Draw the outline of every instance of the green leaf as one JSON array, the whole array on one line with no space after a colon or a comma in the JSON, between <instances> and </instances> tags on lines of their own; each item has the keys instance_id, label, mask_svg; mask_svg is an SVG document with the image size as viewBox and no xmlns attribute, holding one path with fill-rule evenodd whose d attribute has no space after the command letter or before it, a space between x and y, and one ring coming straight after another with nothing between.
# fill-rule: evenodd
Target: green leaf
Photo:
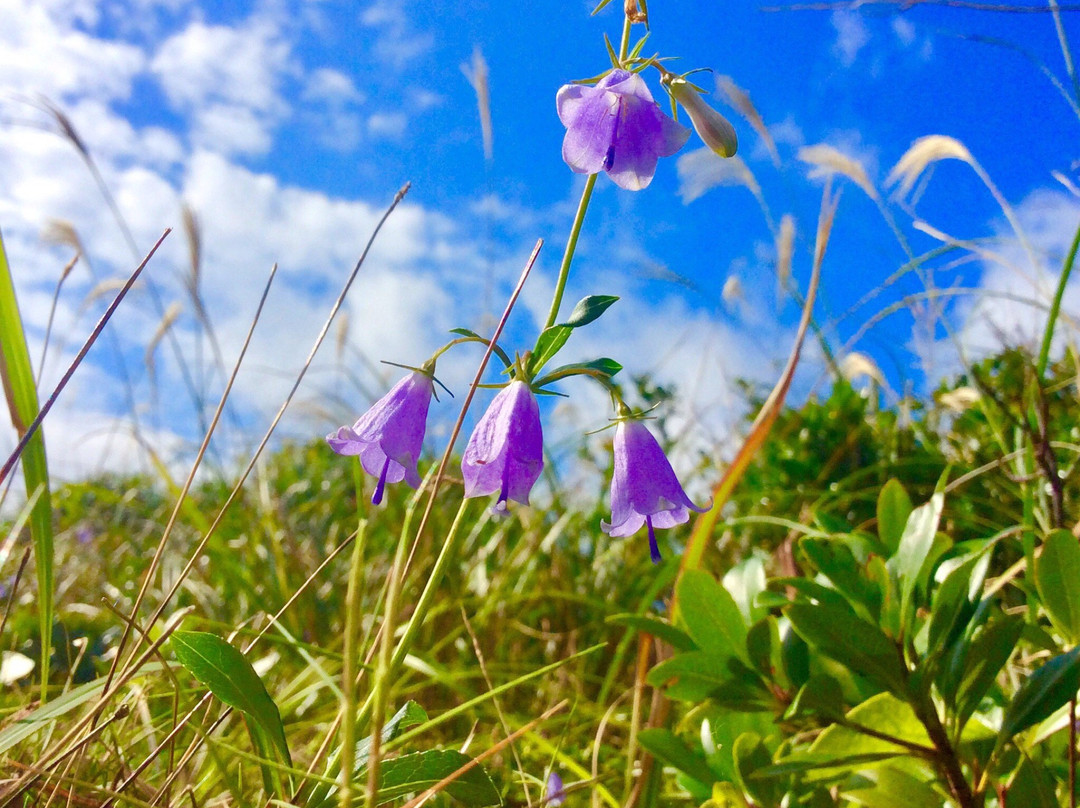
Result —
<instances>
[{"instance_id":1,"label":"green leaf","mask_svg":"<svg viewBox=\"0 0 1080 808\"><path fill-rule=\"evenodd\" d=\"M702 651L719 658L734 656L744 662L749 663L746 648L747 629L742 615L732 596L707 572L700 570L686 570L676 586L676 596L690 636Z\"/></svg>"},{"instance_id":2,"label":"green leaf","mask_svg":"<svg viewBox=\"0 0 1080 808\"><path fill-rule=\"evenodd\" d=\"M656 618L644 615L627 614L609 616L605 622L618 625L624 625L643 633L651 635L668 643L679 651L693 651L698 650L694 642L686 633L675 627Z\"/></svg>"},{"instance_id":3,"label":"green leaf","mask_svg":"<svg viewBox=\"0 0 1080 808\"><path fill-rule=\"evenodd\" d=\"M671 731L663 728L649 728L641 731L638 736L639 743L656 758L686 774L706 786L710 786L718 779L716 774L710 767L704 755L692 749Z\"/></svg>"},{"instance_id":4,"label":"green leaf","mask_svg":"<svg viewBox=\"0 0 1080 808\"><path fill-rule=\"evenodd\" d=\"M799 690L784 714L785 720L800 717L819 716L832 721L841 720L844 716L844 698L840 686L834 678L825 675L815 674Z\"/></svg>"},{"instance_id":5,"label":"green leaf","mask_svg":"<svg viewBox=\"0 0 1080 808\"><path fill-rule=\"evenodd\" d=\"M724 664L724 660L706 652L695 651L677 655L660 663L651 669L646 678L647 683L655 687L659 687L674 680L678 680L667 686L666 694L670 699L690 701L704 701L714 692L732 683L732 676Z\"/></svg>"},{"instance_id":6,"label":"green leaf","mask_svg":"<svg viewBox=\"0 0 1080 808\"><path fill-rule=\"evenodd\" d=\"M890 753L907 754L904 746L891 742L888 738L928 747L932 744L924 726L920 721L909 704L887 693L879 693L848 711L846 718L847 725L835 724L824 730L810 747L809 753L819 758L831 756L838 759L853 755L882 754ZM877 737L857 731L857 727L870 729L876 733Z\"/></svg>"},{"instance_id":7,"label":"green leaf","mask_svg":"<svg viewBox=\"0 0 1080 808\"><path fill-rule=\"evenodd\" d=\"M917 585L924 574L924 570L935 559L931 553L945 499L942 494L934 494L929 502L916 508L908 519L896 553L889 563L890 568L898 578L900 585L900 604L902 625L906 634L914 620L915 607L913 600Z\"/></svg>"},{"instance_id":8,"label":"green leaf","mask_svg":"<svg viewBox=\"0 0 1080 808\"><path fill-rule=\"evenodd\" d=\"M750 732L742 735L735 741L733 755L739 782L745 792L750 795L757 804L763 808L772 808L779 805L786 790L785 784L776 779L784 775L771 775L757 778L756 774L772 766L774 759L758 734Z\"/></svg>"},{"instance_id":9,"label":"green leaf","mask_svg":"<svg viewBox=\"0 0 1080 808\"><path fill-rule=\"evenodd\" d=\"M378 804L386 804L411 793L425 791L473 760L468 756L455 750L429 750L383 761L380 766ZM501 804L501 797L486 771L479 765L475 765L447 785L445 791L452 797L468 806L481 807ZM358 781L363 782L366 775L360 774Z\"/></svg>"},{"instance_id":10,"label":"green leaf","mask_svg":"<svg viewBox=\"0 0 1080 808\"><path fill-rule=\"evenodd\" d=\"M569 317L563 325L573 328L577 328L589 324L597 319L614 303L620 299L616 296L606 295L591 295L582 299L576 304Z\"/></svg>"},{"instance_id":11,"label":"green leaf","mask_svg":"<svg viewBox=\"0 0 1080 808\"><path fill-rule=\"evenodd\" d=\"M30 515L29 525L34 547L34 557L37 576L37 606L41 651L40 661L42 702L46 700L53 628L54 596L54 538L49 477L43 433L39 428L28 442L21 455L22 470L27 494L38 496ZM38 394L18 303L3 241L0 236L0 376L12 423L20 440L39 413Z\"/></svg>"},{"instance_id":12,"label":"green leaf","mask_svg":"<svg viewBox=\"0 0 1080 808\"><path fill-rule=\"evenodd\" d=\"M1051 659L1033 673L1021 686L1006 709L998 736L997 747L999 748L1016 734L1041 721L1075 697L1080 689L1080 645Z\"/></svg>"},{"instance_id":13,"label":"green leaf","mask_svg":"<svg viewBox=\"0 0 1080 808\"><path fill-rule=\"evenodd\" d=\"M950 649L967 626L975 611L975 601L981 591L989 565L991 556L988 548L964 560L950 572L934 594L928 634L928 641L931 658L938 658Z\"/></svg>"},{"instance_id":14,"label":"green leaf","mask_svg":"<svg viewBox=\"0 0 1080 808\"><path fill-rule=\"evenodd\" d=\"M381 745L385 745L407 729L424 723L429 720L426 712L417 702L409 700L384 725L380 733ZM356 771L366 765L372 745L372 737L368 736L356 744L354 758Z\"/></svg>"},{"instance_id":15,"label":"green leaf","mask_svg":"<svg viewBox=\"0 0 1080 808\"><path fill-rule=\"evenodd\" d=\"M270 738L274 746L287 764L291 765L291 759L279 711L256 672L240 651L216 635L204 632L175 631L170 641L177 658L185 669L224 703L240 711L255 722Z\"/></svg>"},{"instance_id":16,"label":"green leaf","mask_svg":"<svg viewBox=\"0 0 1080 808\"><path fill-rule=\"evenodd\" d=\"M906 692L905 667L898 648L878 627L858 618L848 609L825 604L794 603L784 611L795 629L809 645L816 647L820 652L857 672L878 686L902 697Z\"/></svg>"},{"instance_id":17,"label":"green leaf","mask_svg":"<svg viewBox=\"0 0 1080 808\"><path fill-rule=\"evenodd\" d=\"M749 624L763 617L768 610L755 604L757 597L767 589L767 579L764 562L761 556L755 554L735 564L722 578L722 586L730 593L743 615L745 622Z\"/></svg>"},{"instance_id":18,"label":"green leaf","mask_svg":"<svg viewBox=\"0 0 1080 808\"><path fill-rule=\"evenodd\" d=\"M556 325L546 329L539 335L530 360L530 372L534 377L544 365L554 357L567 341L572 331L571 327L563 325Z\"/></svg>"},{"instance_id":19,"label":"green leaf","mask_svg":"<svg viewBox=\"0 0 1080 808\"><path fill-rule=\"evenodd\" d=\"M1011 656L1024 629L1024 619L1019 615L1003 617L986 625L970 644L966 653L958 661L957 669L960 674L953 674L945 683L942 690L955 704L957 728L962 728L993 685L999 672ZM960 679L955 687L949 686L953 678Z\"/></svg>"},{"instance_id":20,"label":"green leaf","mask_svg":"<svg viewBox=\"0 0 1080 808\"><path fill-rule=\"evenodd\" d=\"M799 541L798 548L813 567L826 577L843 596L858 615L869 622L878 623L882 601L882 593L875 583L864 576L850 548L841 539L822 539L806 536Z\"/></svg>"},{"instance_id":21,"label":"green leaf","mask_svg":"<svg viewBox=\"0 0 1080 808\"><path fill-rule=\"evenodd\" d=\"M895 808L899 806L906 808L941 808L943 801L942 796L929 784L918 779L906 772L891 766L884 766L874 771L867 771L861 775L867 782L867 787L844 790L844 796L859 804L872 808Z\"/></svg>"},{"instance_id":22,"label":"green leaf","mask_svg":"<svg viewBox=\"0 0 1080 808\"><path fill-rule=\"evenodd\" d=\"M913 509L911 499L901 483L895 479L890 479L882 488L879 494L877 505L877 518L879 539L891 556L895 554L899 546L907 522Z\"/></svg>"},{"instance_id":23,"label":"green leaf","mask_svg":"<svg viewBox=\"0 0 1080 808\"><path fill-rule=\"evenodd\" d=\"M752 667L766 679L772 679L777 672L777 658L779 654L780 643L779 630L775 618L770 616L756 622L747 633L747 651Z\"/></svg>"},{"instance_id":24,"label":"green leaf","mask_svg":"<svg viewBox=\"0 0 1080 808\"><path fill-rule=\"evenodd\" d=\"M1080 640L1080 544L1069 530L1053 530L1043 543L1041 555L1035 561L1035 580L1040 598L1051 620L1059 631L1073 644Z\"/></svg>"}]
</instances>

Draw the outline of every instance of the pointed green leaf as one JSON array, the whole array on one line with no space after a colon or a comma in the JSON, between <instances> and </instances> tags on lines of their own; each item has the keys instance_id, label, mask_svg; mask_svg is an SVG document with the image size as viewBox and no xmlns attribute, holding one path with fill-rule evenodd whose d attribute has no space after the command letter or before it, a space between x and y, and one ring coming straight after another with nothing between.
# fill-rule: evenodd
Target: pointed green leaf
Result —
<instances>
[{"instance_id":1,"label":"pointed green leaf","mask_svg":"<svg viewBox=\"0 0 1080 808\"><path fill-rule=\"evenodd\" d=\"M590 295L579 301L575 306L568 320L562 324L572 328L577 328L589 324L597 319L615 302L620 298L616 296L606 295Z\"/></svg>"},{"instance_id":2,"label":"pointed green leaf","mask_svg":"<svg viewBox=\"0 0 1080 808\"><path fill-rule=\"evenodd\" d=\"M428 721L428 716L426 712L417 702L409 700L384 725L380 734L382 746L386 744L395 738L406 729L420 725ZM372 744L372 737L368 736L356 743L354 759L356 771L360 769L366 765Z\"/></svg>"},{"instance_id":3,"label":"pointed green leaf","mask_svg":"<svg viewBox=\"0 0 1080 808\"><path fill-rule=\"evenodd\" d=\"M429 750L383 761L380 766L378 804L391 802L407 794L421 792L434 786L472 760L469 756L455 750ZM447 785L445 791L452 797L468 806L476 808L501 804L501 798L490 777L481 765L475 765ZM361 773L357 782L364 782L366 775Z\"/></svg>"},{"instance_id":4,"label":"pointed green leaf","mask_svg":"<svg viewBox=\"0 0 1080 808\"><path fill-rule=\"evenodd\" d=\"M742 615L732 596L707 572L700 570L686 570L676 586L676 594L688 632L698 647L703 651L718 657L735 656L744 662L749 662L746 650L747 628Z\"/></svg>"},{"instance_id":5,"label":"pointed green leaf","mask_svg":"<svg viewBox=\"0 0 1080 808\"><path fill-rule=\"evenodd\" d=\"M669 730L661 728L649 728L641 731L638 736L639 743L656 758L686 774L704 785L709 786L718 779L716 773L712 771L704 755L692 749L676 735Z\"/></svg>"},{"instance_id":6,"label":"pointed green leaf","mask_svg":"<svg viewBox=\"0 0 1080 808\"><path fill-rule=\"evenodd\" d=\"M795 629L809 645L865 677L878 686L898 695L906 694L906 670L898 648L878 627L860 619L848 609L825 604L794 603L784 611Z\"/></svg>"},{"instance_id":7,"label":"pointed green leaf","mask_svg":"<svg viewBox=\"0 0 1080 808\"><path fill-rule=\"evenodd\" d=\"M917 585L922 577L929 561L933 561L932 550L943 507L943 494L934 494L929 502L916 508L907 520L897 552L889 563L889 567L899 580L900 588L900 603L902 624L905 630L911 626L914 620L915 605L913 600Z\"/></svg>"},{"instance_id":8,"label":"pointed green leaf","mask_svg":"<svg viewBox=\"0 0 1080 808\"><path fill-rule=\"evenodd\" d=\"M890 479L880 491L877 504L877 518L879 539L891 556L895 554L899 546L907 522L913 509L911 499L901 483L895 479Z\"/></svg>"},{"instance_id":9,"label":"pointed green leaf","mask_svg":"<svg viewBox=\"0 0 1080 808\"><path fill-rule=\"evenodd\" d=\"M625 614L609 616L605 622L618 625L624 625L643 633L651 635L668 643L676 649L682 651L692 651L697 650L697 646L688 635L679 629L656 618L644 615Z\"/></svg>"},{"instance_id":10,"label":"pointed green leaf","mask_svg":"<svg viewBox=\"0 0 1080 808\"><path fill-rule=\"evenodd\" d=\"M564 325L556 325L546 329L539 335L530 360L530 371L534 376L554 357L567 341L572 331L571 327Z\"/></svg>"},{"instance_id":11,"label":"pointed green leaf","mask_svg":"<svg viewBox=\"0 0 1080 808\"><path fill-rule=\"evenodd\" d=\"M942 691L948 699L955 703L956 721L959 728L964 726L995 682L998 674L1011 656L1024 629L1024 619L1019 615L1002 617L986 625L968 646L966 653L959 657L954 664L956 669L942 684Z\"/></svg>"},{"instance_id":12,"label":"pointed green leaf","mask_svg":"<svg viewBox=\"0 0 1080 808\"><path fill-rule=\"evenodd\" d=\"M1021 686L1006 709L996 744L999 748L1016 734L1046 718L1075 697L1080 689L1080 645L1071 650L1052 658L1034 672Z\"/></svg>"},{"instance_id":13,"label":"pointed green leaf","mask_svg":"<svg viewBox=\"0 0 1080 808\"><path fill-rule=\"evenodd\" d=\"M1041 554L1036 560L1035 579L1040 598L1051 620L1072 644L1080 640L1080 544L1069 530L1054 530L1044 541Z\"/></svg>"},{"instance_id":14,"label":"pointed green leaf","mask_svg":"<svg viewBox=\"0 0 1080 808\"><path fill-rule=\"evenodd\" d=\"M906 808L941 808L943 801L942 797L931 785L916 778L910 774L892 766L885 766L862 774L868 782L867 787L845 790L844 796L868 808L895 808L900 805Z\"/></svg>"},{"instance_id":15,"label":"pointed green leaf","mask_svg":"<svg viewBox=\"0 0 1080 808\"><path fill-rule=\"evenodd\" d=\"M291 759L279 711L256 672L241 652L216 635L204 632L175 631L170 641L177 658L185 669L224 703L238 710L257 723L268 735L285 762L291 765Z\"/></svg>"}]
</instances>

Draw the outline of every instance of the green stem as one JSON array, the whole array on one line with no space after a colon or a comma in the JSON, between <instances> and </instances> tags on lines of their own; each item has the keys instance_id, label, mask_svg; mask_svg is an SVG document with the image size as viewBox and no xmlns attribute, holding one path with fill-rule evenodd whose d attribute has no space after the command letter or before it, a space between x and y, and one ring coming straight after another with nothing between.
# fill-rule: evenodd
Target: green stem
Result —
<instances>
[{"instance_id":1,"label":"green stem","mask_svg":"<svg viewBox=\"0 0 1080 808\"><path fill-rule=\"evenodd\" d=\"M360 518L351 561L346 598L346 619L343 652L342 688L344 701L343 712L340 805L346 808L352 805L353 795L352 789L356 739L356 728L355 713L357 682L357 661L358 657L356 644L362 609L363 560L366 530L366 519ZM357 500L362 501L362 484L357 480Z\"/></svg>"},{"instance_id":2,"label":"green stem","mask_svg":"<svg viewBox=\"0 0 1080 808\"><path fill-rule=\"evenodd\" d=\"M545 329L556 324L570 268L586 213L597 178L598 174L591 174L587 179L572 227L559 271L550 311L544 326Z\"/></svg>"},{"instance_id":3,"label":"green stem","mask_svg":"<svg viewBox=\"0 0 1080 808\"><path fill-rule=\"evenodd\" d=\"M1065 261L1049 314L1037 364L1037 375L1041 381L1047 368L1053 334L1067 283L1071 273L1080 244L1080 228L1079 226Z\"/></svg>"}]
</instances>

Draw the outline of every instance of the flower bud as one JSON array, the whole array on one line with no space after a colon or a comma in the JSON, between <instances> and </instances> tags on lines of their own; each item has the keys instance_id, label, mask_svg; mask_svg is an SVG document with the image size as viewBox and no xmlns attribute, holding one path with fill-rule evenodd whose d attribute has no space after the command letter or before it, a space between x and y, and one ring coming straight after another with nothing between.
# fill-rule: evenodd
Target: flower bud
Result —
<instances>
[{"instance_id":1,"label":"flower bud","mask_svg":"<svg viewBox=\"0 0 1080 808\"><path fill-rule=\"evenodd\" d=\"M682 77L670 75L664 78L672 97L685 109L689 116L694 129L709 148L721 157L728 158L734 156L737 150L737 135L731 123L706 103L698 91Z\"/></svg>"}]
</instances>

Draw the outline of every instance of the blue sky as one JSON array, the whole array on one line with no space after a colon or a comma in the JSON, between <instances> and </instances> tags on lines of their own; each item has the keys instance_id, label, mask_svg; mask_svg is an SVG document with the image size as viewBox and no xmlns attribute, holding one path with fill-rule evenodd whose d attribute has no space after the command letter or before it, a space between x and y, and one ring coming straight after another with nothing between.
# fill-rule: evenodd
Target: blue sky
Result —
<instances>
[{"instance_id":1,"label":"blue sky","mask_svg":"<svg viewBox=\"0 0 1080 808\"><path fill-rule=\"evenodd\" d=\"M259 429L277 407L382 208L406 180L413 184L348 300L347 334L325 347L287 430L298 436L350 420L390 381L377 360L420 363L454 325L482 328L500 304L537 237L548 243L510 329L511 347L526 348L542 316L583 180L563 165L554 97L559 85L608 68L602 36L618 37L620 1L593 18L583 1L530 7L515 3L438 0L185 3L181 0L0 0L0 220L35 352L39 352L55 282L73 250L41 239L53 220L68 222L80 236L87 257L64 284L44 386L59 376L106 298L84 302L100 280L128 272L132 257L85 167L39 107L43 97L65 110L88 145L143 250L169 225L177 229L149 270L166 303L180 304L172 332L191 362L208 368L197 381L212 402L221 388L180 281L188 264L179 206L189 203L202 225L203 293L228 362L235 356L270 264L279 261L282 272L235 397L235 419ZM698 80L710 91L724 75L749 94L775 142L776 160L745 117L718 93L710 99L737 126L744 163L776 228L785 215L795 223L793 278L805 286L823 180L802 149L821 144L856 164L916 254L941 244L939 232L959 240L982 239L978 251L957 250L930 266L936 287L974 290L949 297L942 321L908 307L876 324L855 345L844 345L882 308L925 289L911 272L836 323L906 261L904 250L871 197L848 178L833 178L842 196L822 280L818 316L841 359L854 349L878 363L892 391L927 389L1000 341L1031 342L1043 313L1013 298L1044 301L1080 217L1076 100L1051 14L966 11L928 4L901 13L888 4L833 11L765 11L760 3L653 2L649 51L679 57L678 69L712 68ZM651 187L629 193L600 178L568 294L615 293L624 299L570 349L578 356L612 355L634 373L648 372L684 391L678 422L708 442L721 442L743 409L737 378L768 386L789 346L797 309L777 291L775 233L746 185L724 183L694 137L680 155L662 161ZM114 346L135 380L141 429L168 453L189 445L195 424L175 360L164 342L156 352L157 395L146 378L145 355L160 319L142 292L120 310L115 341L98 345L46 434L66 449L56 463L74 474L97 463L137 465L142 452L131 438ZM946 135L990 178L1028 239L1026 247L972 165L954 159L935 162L903 199L886 182L891 170L917 138ZM551 410L552 432L569 440L606 419L602 396L571 387L572 398ZM488 68L494 141L492 160L485 161L475 91L462 69L480 52ZM446 381L460 390L476 357L465 352L445 363ZM801 386L803 396L821 375L820 356L811 350ZM1080 14L1064 14L1066 36L1080 43ZM1080 287L1066 297L1067 309L1080 310ZM666 103L654 74L646 74L655 96ZM0 449L14 440L0 429Z\"/></svg>"}]
</instances>

